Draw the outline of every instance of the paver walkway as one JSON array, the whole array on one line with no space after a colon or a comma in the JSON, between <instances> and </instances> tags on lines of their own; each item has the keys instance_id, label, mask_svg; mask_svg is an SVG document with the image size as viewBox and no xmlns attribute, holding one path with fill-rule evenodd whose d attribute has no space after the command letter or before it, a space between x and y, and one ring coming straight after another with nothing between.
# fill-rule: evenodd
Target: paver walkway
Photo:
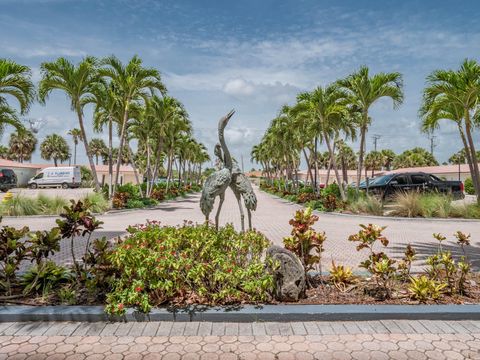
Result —
<instances>
[{"instance_id":1,"label":"paver walkway","mask_svg":"<svg viewBox=\"0 0 480 360\"><path fill-rule=\"evenodd\" d=\"M154 322L146 323L0 323L0 359L127 359L230 359L234 360L249 359L396 359L480 359L480 321L391 321L349 322L247 323Z\"/></svg>"},{"instance_id":2,"label":"paver walkway","mask_svg":"<svg viewBox=\"0 0 480 360\"><path fill-rule=\"evenodd\" d=\"M409 219L395 220L386 218L376 219L358 216L344 216L336 214L319 214L320 219L314 228L326 232L327 240L323 257L324 268L328 269L332 260L339 264L345 264L354 268L365 258L365 253L360 253L355 250L355 245L347 240L349 235L358 231L360 223L373 223L383 226L387 226L385 233L391 242L386 252L390 255L400 259L407 244L411 243L418 252L419 260L414 264L413 271L418 271L422 269L422 259L436 250L437 243L432 237L432 233L442 233L449 238L443 245L444 248L451 250L454 255L460 256L460 250L454 243L453 233L459 230L472 234L472 244L468 249L469 258L476 269L480 269L480 221L458 221L454 220L436 221L421 219ZM145 223L147 219L158 220L165 224L173 225L182 224L184 220L191 220L195 222L203 222L204 218L199 208L199 193L179 200L161 204L158 208L114 213L99 216L100 220L104 221L103 229L96 235L111 238L124 234L127 226L132 224ZM258 202L258 209L253 214L253 225L275 243L281 245L283 237L288 236L291 230L288 222L300 205L288 203L257 190ZM25 218L5 218L2 223L8 225L22 226L29 225L32 230L47 229L55 225L55 219L51 217L33 217L28 219L28 224ZM228 189L221 217L221 224L232 223L239 229L239 210L233 194ZM68 241L63 241L61 252L56 255L56 261L64 263L70 261L70 245ZM84 249L84 242L78 240L75 246L79 256Z\"/></svg>"}]
</instances>

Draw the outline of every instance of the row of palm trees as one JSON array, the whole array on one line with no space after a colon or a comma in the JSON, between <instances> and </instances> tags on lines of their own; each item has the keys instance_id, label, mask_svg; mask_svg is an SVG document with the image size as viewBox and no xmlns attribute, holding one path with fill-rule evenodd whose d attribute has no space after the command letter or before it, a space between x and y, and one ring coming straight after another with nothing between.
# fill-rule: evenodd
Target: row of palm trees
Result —
<instances>
[{"instance_id":1,"label":"row of palm trees","mask_svg":"<svg viewBox=\"0 0 480 360\"><path fill-rule=\"evenodd\" d=\"M17 64L10 60L0 59L0 131L6 123L12 125L20 131L25 130L18 116L27 112L33 101L37 98L42 104L46 103L51 93L55 91L63 92L70 101L71 110L75 112L78 122L78 127L68 131L74 142L74 163L76 163L77 145L81 142L85 149L95 185L98 191L100 186L93 157L98 157L103 143L100 139L88 139L86 127L92 126L95 132L101 132L106 129L108 133L108 144L101 150L109 167L109 197L113 196L119 183L120 165L126 161L132 165L137 181L141 182L139 172L146 174L147 186L144 196L150 196L154 181L159 177L166 159L167 187L172 183L175 165L179 177L191 181L201 172L201 165L210 159L204 145L194 140L192 127L187 111L178 100L168 95L158 70L144 66L140 57L134 56L126 65L114 56L101 59L89 56L75 64L63 57L41 64L41 78L36 92L31 77L30 68ZM7 102L7 97L1 94L13 96L18 101L20 109L19 114ZM88 105L93 107L93 117L90 122L85 117L85 109ZM120 139L116 154L113 145L114 133ZM132 149L132 141L138 142L136 154Z\"/></svg>"},{"instance_id":2,"label":"row of palm trees","mask_svg":"<svg viewBox=\"0 0 480 360\"><path fill-rule=\"evenodd\" d=\"M310 179L314 179L313 170L318 171L320 164L317 147L319 142L326 145L328 157L328 169L332 168L337 184L344 184L340 176L339 167L345 172L352 157L352 151L347 151L346 141L359 139L359 145L357 164L357 186L359 185L363 170L374 167L376 163L388 159L391 165L395 154L390 153L372 152L368 158L365 157L365 139L373 118L369 115L372 106L381 98L388 98L392 100L394 109L399 108L404 98L402 76L399 72L370 74L369 68L364 66L347 77L325 86L320 86L311 91L298 94L294 106L283 106L278 115L274 118L259 144L255 145L252 150L252 160L260 163L267 177L271 178L275 176L287 179L296 179L296 174L302 153L305 158ZM480 66L475 60L465 60L458 70L437 70L427 77L427 81L420 113L422 131L429 132L439 128L441 120L450 120L456 123L464 147L463 151L470 168L471 175L477 195L477 200L480 205L480 176L478 168L478 160L472 133L476 126L480 125ZM421 160L434 165L437 160L429 158L418 149L402 156L401 161L414 164ZM345 200L345 187L340 185L341 196Z\"/></svg>"}]
</instances>

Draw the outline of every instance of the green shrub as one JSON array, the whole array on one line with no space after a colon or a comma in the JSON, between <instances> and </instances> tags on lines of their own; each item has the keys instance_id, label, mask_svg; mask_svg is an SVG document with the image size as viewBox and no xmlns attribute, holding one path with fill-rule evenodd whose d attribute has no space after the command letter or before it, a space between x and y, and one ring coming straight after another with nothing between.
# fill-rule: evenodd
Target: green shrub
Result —
<instances>
[{"instance_id":1,"label":"green shrub","mask_svg":"<svg viewBox=\"0 0 480 360\"><path fill-rule=\"evenodd\" d=\"M19 194L14 196L9 200L2 204L2 214L5 215L14 216L37 215L41 214L41 210L39 204L37 200L33 198Z\"/></svg>"},{"instance_id":2,"label":"green shrub","mask_svg":"<svg viewBox=\"0 0 480 360\"><path fill-rule=\"evenodd\" d=\"M364 196L358 197L358 199L348 203L348 209L355 213L364 213L373 215L382 216L383 214L383 204L378 198L371 196Z\"/></svg>"},{"instance_id":3,"label":"green shrub","mask_svg":"<svg viewBox=\"0 0 480 360\"><path fill-rule=\"evenodd\" d=\"M64 267L56 265L53 261L45 261L28 269L22 276L22 284L24 287L24 292L29 293L31 292L45 296L47 294L53 289L63 284L69 283L73 278L72 273Z\"/></svg>"},{"instance_id":4,"label":"green shrub","mask_svg":"<svg viewBox=\"0 0 480 360\"><path fill-rule=\"evenodd\" d=\"M36 199L39 208L41 213L44 214L56 215L61 213L64 207L68 205L68 201L59 196L51 197L45 195L40 193Z\"/></svg>"},{"instance_id":5,"label":"green shrub","mask_svg":"<svg viewBox=\"0 0 480 360\"><path fill-rule=\"evenodd\" d=\"M395 195L393 209L390 213L391 215L405 217L419 217L423 216L423 211L422 204L420 199L421 195L416 192L402 192Z\"/></svg>"},{"instance_id":6,"label":"green shrub","mask_svg":"<svg viewBox=\"0 0 480 360\"><path fill-rule=\"evenodd\" d=\"M94 192L88 194L81 199L82 202L88 202L90 209L93 213L102 213L108 210L109 208L109 203L105 196L104 197L103 193L98 193Z\"/></svg>"},{"instance_id":7,"label":"green shrub","mask_svg":"<svg viewBox=\"0 0 480 360\"><path fill-rule=\"evenodd\" d=\"M464 182L464 189L466 194L471 195L475 195L475 191L472 179L471 178L467 178Z\"/></svg>"},{"instance_id":8,"label":"green shrub","mask_svg":"<svg viewBox=\"0 0 480 360\"><path fill-rule=\"evenodd\" d=\"M145 206L145 205L143 201L138 199L130 199L126 201L125 208L130 209L140 208L144 208Z\"/></svg>"},{"instance_id":9,"label":"green shrub","mask_svg":"<svg viewBox=\"0 0 480 360\"><path fill-rule=\"evenodd\" d=\"M205 224L199 225L186 224L179 227L161 226L156 222L150 222L145 225L128 228L130 235L114 250L111 259L115 275L112 291L107 295L107 313L123 313L126 306L134 306L145 312L149 311L151 307L166 303L232 304L236 303L265 301L269 299L274 285L272 276L265 271L265 266L261 259L263 252L270 243L262 234L252 231L237 233L231 224L217 230Z\"/></svg>"},{"instance_id":10,"label":"green shrub","mask_svg":"<svg viewBox=\"0 0 480 360\"><path fill-rule=\"evenodd\" d=\"M338 184L334 183L327 185L322 191L322 195L325 197L328 197L328 195L334 195L337 199L341 198L340 190Z\"/></svg>"},{"instance_id":11,"label":"green shrub","mask_svg":"<svg viewBox=\"0 0 480 360\"><path fill-rule=\"evenodd\" d=\"M449 217L451 210L452 206L451 201L451 197L445 195L437 194L423 194L419 197L421 209L421 216L428 218L433 217L438 217L445 218Z\"/></svg>"}]
</instances>

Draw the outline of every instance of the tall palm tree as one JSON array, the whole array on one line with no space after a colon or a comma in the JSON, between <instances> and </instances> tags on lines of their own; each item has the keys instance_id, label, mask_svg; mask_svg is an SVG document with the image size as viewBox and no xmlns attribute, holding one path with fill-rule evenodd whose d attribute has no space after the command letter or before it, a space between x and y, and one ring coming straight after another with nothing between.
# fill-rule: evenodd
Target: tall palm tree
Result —
<instances>
[{"instance_id":1,"label":"tall palm tree","mask_svg":"<svg viewBox=\"0 0 480 360\"><path fill-rule=\"evenodd\" d=\"M147 68L142 65L142 61L138 56L134 56L125 67L119 59L112 55L103 60L104 67L100 70L100 76L111 79L122 98L124 112L121 124L119 151L119 157L122 158L122 154L127 134L126 132L129 116L129 112L132 102L137 102L142 100L146 103L149 94L153 96L155 89L165 93L165 88L161 80L158 70L151 68ZM119 178L120 162L117 162L114 187L113 192L115 192L115 186L118 182Z\"/></svg>"},{"instance_id":2,"label":"tall palm tree","mask_svg":"<svg viewBox=\"0 0 480 360\"><path fill-rule=\"evenodd\" d=\"M120 119L122 112L122 103L119 95L112 82L100 81L92 87L92 95L89 101L95 105L94 116L94 132L102 132L105 125L108 127L108 154L105 154L107 159L106 164L108 164L108 197L111 198L113 190L113 123L120 123Z\"/></svg>"},{"instance_id":3,"label":"tall palm tree","mask_svg":"<svg viewBox=\"0 0 480 360\"><path fill-rule=\"evenodd\" d=\"M76 158L77 152L77 146L80 140L81 142L82 140L82 134L80 129L76 128L69 130L67 134L71 136L73 136L72 137L74 144L74 159L73 164L76 165L77 163L77 156Z\"/></svg>"},{"instance_id":4,"label":"tall palm tree","mask_svg":"<svg viewBox=\"0 0 480 360\"><path fill-rule=\"evenodd\" d=\"M403 85L402 76L399 72L385 73L378 73L370 76L368 66L361 66L359 70L348 76L347 78L337 81L338 85L348 94L348 100L351 107L356 111L360 112L359 126L360 134L360 139L359 160L357 172L357 190L360 182L365 150L365 140L367 131L371 121L369 114L370 107L381 98L387 97L392 99L394 108L398 107L402 104L404 96L403 93Z\"/></svg>"},{"instance_id":5,"label":"tall palm tree","mask_svg":"<svg viewBox=\"0 0 480 360\"><path fill-rule=\"evenodd\" d=\"M49 161L53 159L55 167L59 166L58 165L58 161L64 162L69 158L70 154L70 150L68 144L64 138L56 134L52 134L47 136L40 146L41 156L44 159Z\"/></svg>"},{"instance_id":6,"label":"tall palm tree","mask_svg":"<svg viewBox=\"0 0 480 360\"><path fill-rule=\"evenodd\" d=\"M33 153L37 144L37 140L32 132L27 130L21 130L11 134L9 141L9 147L10 159L18 161L22 163L26 160L30 160Z\"/></svg>"},{"instance_id":7,"label":"tall palm tree","mask_svg":"<svg viewBox=\"0 0 480 360\"><path fill-rule=\"evenodd\" d=\"M31 72L29 67L21 65L11 60L5 59L0 59L0 134L3 133L4 127L6 125L14 126L17 130L23 129L23 125L18 118L15 110L8 104L7 99L4 95L10 96L16 99L19 104L21 114L25 114L28 110L35 96L34 84L31 80Z\"/></svg>"},{"instance_id":8,"label":"tall palm tree","mask_svg":"<svg viewBox=\"0 0 480 360\"><path fill-rule=\"evenodd\" d=\"M90 149L92 156L95 156L96 160L96 165L98 165L98 159L104 155L108 153L108 151L107 147L102 139L98 138L92 138L90 141Z\"/></svg>"},{"instance_id":9,"label":"tall palm tree","mask_svg":"<svg viewBox=\"0 0 480 360\"><path fill-rule=\"evenodd\" d=\"M423 103L420 112L423 119L423 129L428 130L439 126L438 124L439 120L444 119L452 120L456 122L463 143L473 182L477 197L477 202L480 206L480 174L478 160L476 153L475 145L472 134L473 129L480 124L479 104L480 96L480 65L474 60L465 59L458 71L452 70L437 70L431 73L427 78L427 86L424 90L423 99Z\"/></svg>"},{"instance_id":10,"label":"tall palm tree","mask_svg":"<svg viewBox=\"0 0 480 360\"><path fill-rule=\"evenodd\" d=\"M391 170L391 168L392 164L396 157L396 155L394 151L390 149L382 149L381 152L383 156L384 161L382 165L382 166L386 168L386 170Z\"/></svg>"},{"instance_id":11,"label":"tall palm tree","mask_svg":"<svg viewBox=\"0 0 480 360\"><path fill-rule=\"evenodd\" d=\"M97 60L93 57L86 57L77 65L75 65L65 58L59 58L53 62L45 62L41 64L41 68L42 78L39 84L39 100L44 104L50 93L54 90L60 90L66 93L70 100L72 110L76 112L81 132L81 138L84 144L86 153L92 173L95 184L96 190L100 191L97 173L89 147L84 124L84 107L87 102L87 98L91 93L93 84L98 81Z\"/></svg>"},{"instance_id":12,"label":"tall palm tree","mask_svg":"<svg viewBox=\"0 0 480 360\"><path fill-rule=\"evenodd\" d=\"M349 128L349 113L345 103L347 93L339 88L337 84L332 84L325 87L318 86L313 92L307 93L302 93L297 96L298 102L298 110L308 116L312 118L316 125L318 135L326 144L329 154L330 163L334 171L337 182L339 186L342 199L345 200L346 198L338 170L337 164L334 151L334 141L340 131L344 131Z\"/></svg>"}]
</instances>

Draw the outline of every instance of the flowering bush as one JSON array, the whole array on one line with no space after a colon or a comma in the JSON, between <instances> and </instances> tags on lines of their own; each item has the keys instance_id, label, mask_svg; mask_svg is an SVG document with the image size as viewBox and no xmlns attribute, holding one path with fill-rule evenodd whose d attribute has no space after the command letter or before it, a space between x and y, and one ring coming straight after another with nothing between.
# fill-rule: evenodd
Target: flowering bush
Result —
<instances>
[{"instance_id":1,"label":"flowering bush","mask_svg":"<svg viewBox=\"0 0 480 360\"><path fill-rule=\"evenodd\" d=\"M152 221L147 224L128 228L129 235L113 252L110 259L116 274L111 292L107 296L107 312L121 314L127 306L134 306L145 312L149 311L151 307L165 303L182 304L200 303L205 304L225 304L267 301L274 286L273 277L265 271L265 266L261 259L262 253L270 243L262 234L252 231L238 234L230 224L217 231L212 227L205 224L195 225L188 223L178 227L162 226L157 222Z\"/></svg>"}]
</instances>

